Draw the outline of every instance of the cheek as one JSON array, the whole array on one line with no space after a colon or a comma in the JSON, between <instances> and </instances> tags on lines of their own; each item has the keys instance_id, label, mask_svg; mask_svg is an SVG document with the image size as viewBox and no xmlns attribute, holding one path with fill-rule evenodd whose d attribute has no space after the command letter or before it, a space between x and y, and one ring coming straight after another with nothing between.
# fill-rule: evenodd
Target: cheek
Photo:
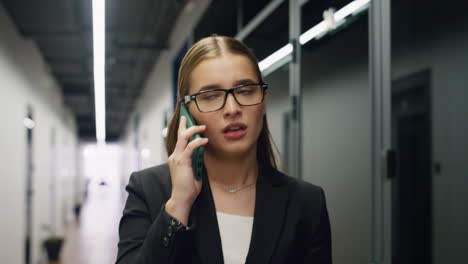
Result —
<instances>
[{"instance_id":1,"label":"cheek","mask_svg":"<svg viewBox=\"0 0 468 264\"><path fill-rule=\"evenodd\" d=\"M211 125L211 127L208 123L207 126L207 127L204 134L207 137L213 139L213 137L215 134L216 128Z\"/></svg>"},{"instance_id":2,"label":"cheek","mask_svg":"<svg viewBox=\"0 0 468 264\"><path fill-rule=\"evenodd\" d=\"M208 125L207 122L208 119L206 118L206 114L199 112L199 111L195 105L196 104L191 104L189 108L189 111L192 116L194 119L196 124L199 125Z\"/></svg>"},{"instance_id":3,"label":"cheek","mask_svg":"<svg viewBox=\"0 0 468 264\"><path fill-rule=\"evenodd\" d=\"M219 129L216 125L216 120L218 120L216 116L208 114L201 114L203 115L198 115L196 119L198 125L206 125L206 129L204 133L202 133L206 136L213 136L218 129L219 131Z\"/></svg>"}]
</instances>

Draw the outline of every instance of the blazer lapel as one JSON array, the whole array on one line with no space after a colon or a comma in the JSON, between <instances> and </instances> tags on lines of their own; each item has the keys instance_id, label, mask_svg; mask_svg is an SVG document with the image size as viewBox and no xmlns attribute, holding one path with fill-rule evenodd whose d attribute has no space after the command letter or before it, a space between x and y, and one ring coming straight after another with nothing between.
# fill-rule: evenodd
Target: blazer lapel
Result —
<instances>
[{"instance_id":1,"label":"blazer lapel","mask_svg":"<svg viewBox=\"0 0 468 264\"><path fill-rule=\"evenodd\" d=\"M274 251L281 232L285 216L286 207L288 202L288 189L282 180L283 176L277 171L272 168L259 166L259 176L257 181L256 194L256 198L252 236L248 255L246 261L247 264L254 263L269 263L272 255Z\"/></svg>"},{"instance_id":2,"label":"blazer lapel","mask_svg":"<svg viewBox=\"0 0 468 264\"><path fill-rule=\"evenodd\" d=\"M206 264L211 263L219 264L224 262L222 252L221 241L214 202L207 177L203 177L203 187L194 205L195 212L194 213L197 223L197 230L195 234L195 244L202 263Z\"/></svg>"}]
</instances>

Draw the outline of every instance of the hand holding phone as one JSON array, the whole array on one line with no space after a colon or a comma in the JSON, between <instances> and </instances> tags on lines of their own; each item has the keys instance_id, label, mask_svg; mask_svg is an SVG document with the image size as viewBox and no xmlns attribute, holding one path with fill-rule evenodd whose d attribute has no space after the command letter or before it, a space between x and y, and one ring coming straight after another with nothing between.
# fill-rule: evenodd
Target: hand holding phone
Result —
<instances>
[{"instance_id":1,"label":"hand holding phone","mask_svg":"<svg viewBox=\"0 0 468 264\"><path fill-rule=\"evenodd\" d=\"M204 156L204 152L205 146L201 146L196 149L195 150L192 156L192 166L195 179L198 180L202 179L202 178L205 173L205 169L203 157ZM187 105L182 104L181 106L180 113L181 116L185 116L187 121L186 123L187 129L196 125L195 121L191 115L190 114L186 106ZM201 138L200 134L197 133L190 138L190 142L198 138Z\"/></svg>"},{"instance_id":2,"label":"hand holding phone","mask_svg":"<svg viewBox=\"0 0 468 264\"><path fill-rule=\"evenodd\" d=\"M194 201L198 196L202 188L202 179L206 172L203 162L204 145L208 144L208 138L201 138L200 133L205 132L205 126L197 126L192 118L187 111L186 106L182 106L180 117L177 142L174 150L168 158L168 163L170 171L172 185L171 196L165 205L166 212L187 226L189 214Z\"/></svg>"}]
</instances>

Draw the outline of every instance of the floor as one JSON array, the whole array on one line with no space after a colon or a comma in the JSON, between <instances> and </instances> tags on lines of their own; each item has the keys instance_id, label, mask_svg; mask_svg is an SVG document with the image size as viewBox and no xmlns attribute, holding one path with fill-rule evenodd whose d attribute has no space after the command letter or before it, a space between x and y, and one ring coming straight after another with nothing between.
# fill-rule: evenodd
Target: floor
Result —
<instances>
[{"instance_id":1,"label":"floor","mask_svg":"<svg viewBox=\"0 0 468 264\"><path fill-rule=\"evenodd\" d=\"M97 183L90 185L88 198L82 209L81 216L79 222L70 223L68 227L66 240L61 257L62 264L108 264L115 263L117 251L118 235L118 225L122 212L124 200L121 197L118 187L109 185L101 185Z\"/></svg>"}]
</instances>

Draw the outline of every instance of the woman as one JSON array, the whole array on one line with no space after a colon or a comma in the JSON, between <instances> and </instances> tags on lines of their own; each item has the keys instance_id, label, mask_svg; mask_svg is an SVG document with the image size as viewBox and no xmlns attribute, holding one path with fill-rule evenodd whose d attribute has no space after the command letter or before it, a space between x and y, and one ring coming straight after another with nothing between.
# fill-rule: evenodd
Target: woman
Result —
<instances>
[{"instance_id":1,"label":"woman","mask_svg":"<svg viewBox=\"0 0 468 264\"><path fill-rule=\"evenodd\" d=\"M267 85L263 83L257 60L249 48L234 38L220 36L213 36L198 41L186 54L179 70L177 107L169 128L167 143L168 163L131 174L127 190L129 194L119 228L120 235L117 263L297 263L331 263L331 242L330 227L324 193L320 187L286 176L276 169L266 118ZM204 159L207 174L199 181L195 180L192 169L192 155L195 149L205 145ZM179 119L181 104L185 104L198 125L187 129L185 116ZM190 141L191 136L199 132L203 137Z\"/></svg>"}]
</instances>

